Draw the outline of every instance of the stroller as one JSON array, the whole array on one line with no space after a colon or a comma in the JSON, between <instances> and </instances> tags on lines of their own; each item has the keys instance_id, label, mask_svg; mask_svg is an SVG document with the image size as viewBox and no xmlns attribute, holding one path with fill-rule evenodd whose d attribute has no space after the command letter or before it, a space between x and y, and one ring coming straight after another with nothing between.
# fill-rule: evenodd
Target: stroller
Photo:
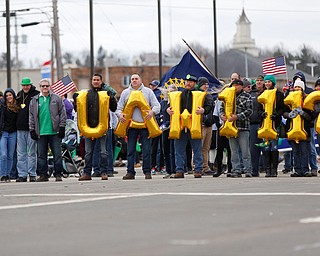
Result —
<instances>
[{"instance_id":1,"label":"stroller","mask_svg":"<svg viewBox=\"0 0 320 256\"><path fill-rule=\"evenodd\" d=\"M75 121L68 119L66 121L66 129L65 136L62 140L62 161L63 171L62 176L65 178L69 177L70 174L79 174L80 176L83 174L84 162L81 157L76 156L75 153L76 149L80 142L79 130ZM49 156L49 161L48 172L50 178L53 172L53 160L52 156Z\"/></svg>"},{"instance_id":2,"label":"stroller","mask_svg":"<svg viewBox=\"0 0 320 256\"><path fill-rule=\"evenodd\" d=\"M68 174L73 174L77 173L81 176L83 174L84 162L81 157L76 156L75 153L77 147L80 143L80 139L78 127L76 122L72 120L68 119L67 118L66 125L66 131L65 136L62 141L62 157L63 173L63 177L66 178L70 175Z\"/></svg>"}]
</instances>

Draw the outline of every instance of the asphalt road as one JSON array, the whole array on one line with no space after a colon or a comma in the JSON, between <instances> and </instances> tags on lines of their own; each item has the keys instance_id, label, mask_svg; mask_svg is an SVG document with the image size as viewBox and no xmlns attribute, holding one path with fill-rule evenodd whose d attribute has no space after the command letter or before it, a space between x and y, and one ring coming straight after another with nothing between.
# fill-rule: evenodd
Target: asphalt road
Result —
<instances>
[{"instance_id":1,"label":"asphalt road","mask_svg":"<svg viewBox=\"0 0 320 256\"><path fill-rule=\"evenodd\" d=\"M155 175L152 180L145 180L139 168L136 180L122 180L125 168L116 168L120 173L107 181L102 181L98 178L85 182L78 182L74 176L57 183L52 177L48 183L0 183L0 213L1 219L0 256L40 256L124 255L155 256L170 255L174 256L181 255L191 256L200 255L273 256L320 255L320 177L310 178L291 178L287 175L280 174L278 178L227 178L223 176L218 178L206 177L195 180L191 174L182 179L163 179L161 175Z\"/></svg>"}]
</instances>

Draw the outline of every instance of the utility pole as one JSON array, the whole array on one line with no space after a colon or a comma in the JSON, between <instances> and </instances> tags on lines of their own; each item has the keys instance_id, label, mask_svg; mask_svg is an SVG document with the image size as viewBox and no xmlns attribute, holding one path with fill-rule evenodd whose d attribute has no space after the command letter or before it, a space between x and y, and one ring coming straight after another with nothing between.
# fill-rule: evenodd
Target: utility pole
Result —
<instances>
[{"instance_id":1,"label":"utility pole","mask_svg":"<svg viewBox=\"0 0 320 256\"><path fill-rule=\"evenodd\" d=\"M10 36L10 5L9 0L6 0L6 34L7 38L6 42L7 50L7 87L10 88L11 88L11 56L10 43L11 45Z\"/></svg>"},{"instance_id":2,"label":"utility pole","mask_svg":"<svg viewBox=\"0 0 320 256\"><path fill-rule=\"evenodd\" d=\"M63 77L62 55L61 52L60 39L59 26L58 17L57 0L52 0L53 8L53 36L55 44L55 55L57 70L57 79L59 79Z\"/></svg>"},{"instance_id":3,"label":"utility pole","mask_svg":"<svg viewBox=\"0 0 320 256\"><path fill-rule=\"evenodd\" d=\"M218 56L217 51L218 53L217 44L217 29L216 22L217 24L216 15L216 2L217 1L213 0L213 19L214 35L214 56L215 76L218 77Z\"/></svg>"},{"instance_id":4,"label":"utility pole","mask_svg":"<svg viewBox=\"0 0 320 256\"><path fill-rule=\"evenodd\" d=\"M93 37L94 39L93 30L93 5L92 0L89 0L89 9L90 27L90 78L92 78L94 73L94 44Z\"/></svg>"},{"instance_id":5,"label":"utility pole","mask_svg":"<svg viewBox=\"0 0 320 256\"><path fill-rule=\"evenodd\" d=\"M162 76L162 45L161 28L161 3L160 1L162 0L158 0L158 31L159 43L158 41L159 47L159 80L161 80Z\"/></svg>"}]
</instances>

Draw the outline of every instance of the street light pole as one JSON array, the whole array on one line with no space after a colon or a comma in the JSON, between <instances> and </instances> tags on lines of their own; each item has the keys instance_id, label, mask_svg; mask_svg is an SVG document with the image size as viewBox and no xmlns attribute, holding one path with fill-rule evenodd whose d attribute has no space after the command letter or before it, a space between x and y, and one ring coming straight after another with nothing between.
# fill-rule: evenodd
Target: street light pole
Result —
<instances>
[{"instance_id":1,"label":"street light pole","mask_svg":"<svg viewBox=\"0 0 320 256\"><path fill-rule=\"evenodd\" d=\"M6 42L7 44L7 75L7 87L10 88L11 88L11 56L10 43L11 45L10 38L10 5L9 0L6 0L6 34L7 38Z\"/></svg>"}]
</instances>

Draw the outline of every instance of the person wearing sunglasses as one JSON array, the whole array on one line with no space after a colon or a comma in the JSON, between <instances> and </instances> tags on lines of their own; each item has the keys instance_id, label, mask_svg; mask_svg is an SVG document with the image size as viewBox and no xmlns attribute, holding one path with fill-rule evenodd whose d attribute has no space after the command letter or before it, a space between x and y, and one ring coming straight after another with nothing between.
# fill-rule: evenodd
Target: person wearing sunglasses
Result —
<instances>
[{"instance_id":1,"label":"person wearing sunglasses","mask_svg":"<svg viewBox=\"0 0 320 256\"><path fill-rule=\"evenodd\" d=\"M50 90L51 87L49 79L42 79L39 83L41 93L33 97L30 103L29 114L29 126L31 138L37 141L38 155L38 170L37 170L39 177L36 182L43 182L48 181L48 144L53 155L54 167L54 175L57 181L62 181L62 173L63 169L62 165L61 148L61 141L65 134L66 118L66 113L63 101L61 97Z\"/></svg>"}]
</instances>

